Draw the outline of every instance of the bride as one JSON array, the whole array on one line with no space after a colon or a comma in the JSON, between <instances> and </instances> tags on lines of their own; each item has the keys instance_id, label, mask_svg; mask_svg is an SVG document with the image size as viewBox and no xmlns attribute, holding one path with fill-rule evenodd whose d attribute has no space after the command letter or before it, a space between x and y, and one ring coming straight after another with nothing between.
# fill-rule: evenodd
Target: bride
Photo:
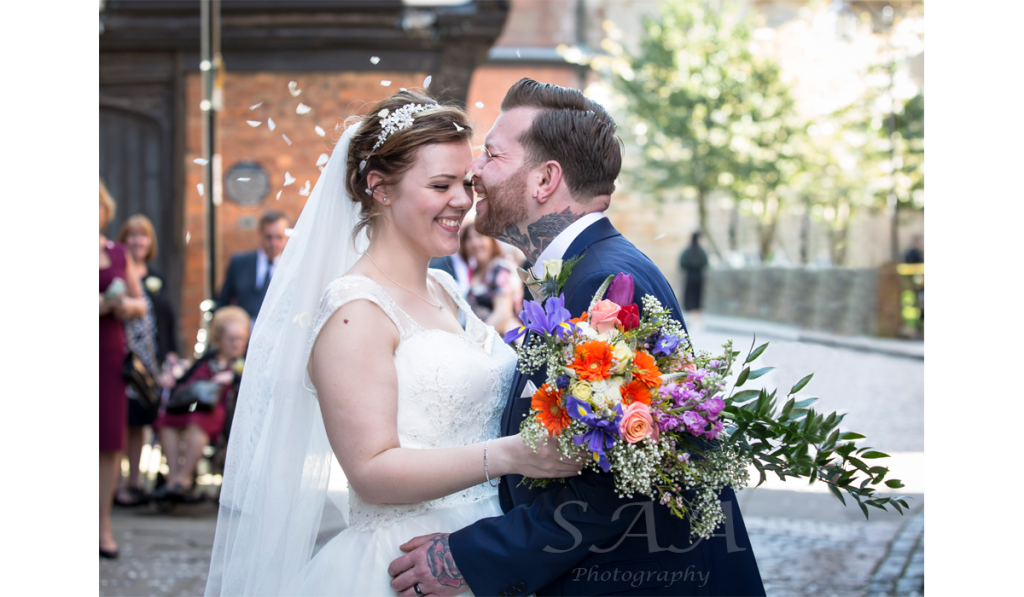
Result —
<instances>
[{"instance_id":1,"label":"bride","mask_svg":"<svg viewBox=\"0 0 1024 597\"><path fill-rule=\"evenodd\" d=\"M393 595L386 567L400 554L399 545L413 536L457 530L483 517L501 516L496 487L501 475L515 473L536 478L563 477L578 472L578 464L560 461L554 446L532 451L516 436L499 438L499 421L515 366L515 353L470 310L450 275L428 268L429 259L458 251L460 225L473 202L462 180L472 157L469 141L473 132L464 112L404 89L376 105L362 121L347 128L302 212L268 292L253 333L229 445L206 595ZM335 456L349 485L348 527L325 542L327 512L337 511L327 489Z\"/></svg>"}]
</instances>

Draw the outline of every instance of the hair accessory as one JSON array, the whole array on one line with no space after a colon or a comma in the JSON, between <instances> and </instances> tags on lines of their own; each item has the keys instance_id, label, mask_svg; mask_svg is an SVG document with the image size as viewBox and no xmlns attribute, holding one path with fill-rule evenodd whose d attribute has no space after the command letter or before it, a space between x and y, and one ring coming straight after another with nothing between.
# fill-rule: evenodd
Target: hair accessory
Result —
<instances>
[{"instance_id":1,"label":"hair accessory","mask_svg":"<svg viewBox=\"0 0 1024 597\"><path fill-rule=\"evenodd\" d=\"M386 140L393 133L410 127L413 123L414 115L419 112L437 107L437 104L406 104L406 105L394 111L387 114L381 121L381 132L375 145L372 151L376 151ZM382 110L380 114L386 113L386 110Z\"/></svg>"},{"instance_id":2,"label":"hair accessory","mask_svg":"<svg viewBox=\"0 0 1024 597\"><path fill-rule=\"evenodd\" d=\"M365 191L366 194L371 195L372 195L372 190L370 188L366 188Z\"/></svg>"}]
</instances>

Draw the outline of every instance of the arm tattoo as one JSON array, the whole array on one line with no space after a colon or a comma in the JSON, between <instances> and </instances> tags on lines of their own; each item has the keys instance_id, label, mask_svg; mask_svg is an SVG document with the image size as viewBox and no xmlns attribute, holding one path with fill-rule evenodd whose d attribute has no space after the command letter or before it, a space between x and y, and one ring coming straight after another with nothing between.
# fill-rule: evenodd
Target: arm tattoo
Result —
<instances>
[{"instance_id":1,"label":"arm tattoo","mask_svg":"<svg viewBox=\"0 0 1024 597\"><path fill-rule=\"evenodd\" d=\"M571 224L584 216L584 213L572 213L569 207L561 212L548 214L528 225L528 235L523 233L518 226L512 224L508 225L505 232L499 239L521 249L531 262L535 262L544 250L553 240L557 236Z\"/></svg>"},{"instance_id":2,"label":"arm tattoo","mask_svg":"<svg viewBox=\"0 0 1024 597\"><path fill-rule=\"evenodd\" d=\"M468 585L456 564L450 550L448 533L432 538L427 550L427 558L431 574L441 585L454 588L460 588Z\"/></svg>"}]
</instances>

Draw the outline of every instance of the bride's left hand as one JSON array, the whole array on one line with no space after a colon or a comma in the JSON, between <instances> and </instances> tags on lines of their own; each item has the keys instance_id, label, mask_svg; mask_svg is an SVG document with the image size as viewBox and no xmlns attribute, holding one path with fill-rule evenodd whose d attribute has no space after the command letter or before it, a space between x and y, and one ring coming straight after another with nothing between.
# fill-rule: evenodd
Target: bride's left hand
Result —
<instances>
[{"instance_id":1,"label":"bride's left hand","mask_svg":"<svg viewBox=\"0 0 1024 597\"><path fill-rule=\"evenodd\" d=\"M536 452L525 444L521 436L518 434L507 439L514 441L518 447L516 459L516 465L512 467L518 474L535 479L563 478L580 474L583 468L581 461L577 458L571 459L564 457L559 451L557 441L549 438L538 444Z\"/></svg>"}]
</instances>

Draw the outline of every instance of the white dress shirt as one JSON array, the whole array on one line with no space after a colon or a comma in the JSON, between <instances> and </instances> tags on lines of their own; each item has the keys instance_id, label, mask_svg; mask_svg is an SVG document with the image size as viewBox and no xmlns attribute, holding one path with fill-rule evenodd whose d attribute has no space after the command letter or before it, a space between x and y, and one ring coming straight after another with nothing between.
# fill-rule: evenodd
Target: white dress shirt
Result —
<instances>
[{"instance_id":1,"label":"white dress shirt","mask_svg":"<svg viewBox=\"0 0 1024 597\"><path fill-rule=\"evenodd\" d=\"M539 279L543 277L543 263L547 260L563 258L566 251L575 239L588 227L606 217L604 212L592 212L575 221L555 237L552 241L542 252L532 267L534 276Z\"/></svg>"},{"instance_id":2,"label":"white dress shirt","mask_svg":"<svg viewBox=\"0 0 1024 597\"><path fill-rule=\"evenodd\" d=\"M266 276L269 275L272 279L276 266L276 262L271 263L265 253L262 249L257 249L256 288L262 288L264 284Z\"/></svg>"}]
</instances>

